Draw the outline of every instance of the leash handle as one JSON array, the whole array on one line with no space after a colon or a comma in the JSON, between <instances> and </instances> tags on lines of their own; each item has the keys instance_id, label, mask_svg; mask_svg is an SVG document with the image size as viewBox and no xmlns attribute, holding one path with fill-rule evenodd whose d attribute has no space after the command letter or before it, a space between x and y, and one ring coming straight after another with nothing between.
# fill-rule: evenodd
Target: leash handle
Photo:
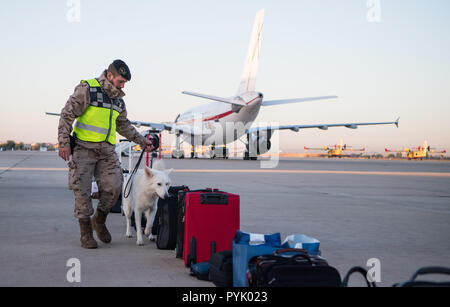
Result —
<instances>
[{"instance_id":1,"label":"leash handle","mask_svg":"<svg viewBox=\"0 0 450 307\"><path fill-rule=\"evenodd\" d=\"M137 162L132 172L129 177L126 185L124 191L124 198L128 198L131 191L132 185L131 179L135 174L139 168L145 150L143 149ZM131 156L128 158L131 159Z\"/></svg>"}]
</instances>

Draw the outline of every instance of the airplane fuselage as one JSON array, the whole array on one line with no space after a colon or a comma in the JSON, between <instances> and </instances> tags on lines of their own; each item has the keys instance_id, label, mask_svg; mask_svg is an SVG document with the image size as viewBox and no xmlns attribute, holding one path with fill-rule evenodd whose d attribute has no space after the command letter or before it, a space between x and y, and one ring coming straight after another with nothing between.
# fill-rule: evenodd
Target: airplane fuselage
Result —
<instances>
[{"instance_id":1,"label":"airplane fuselage","mask_svg":"<svg viewBox=\"0 0 450 307\"><path fill-rule=\"evenodd\" d=\"M189 126L195 133L195 137L198 138L195 145L202 145L206 146L213 145L219 146L234 142L246 133L245 132L252 124L256 118L259 112L263 98L263 94L256 92L247 92L239 96L244 100L246 105L241 107L220 102L212 102L190 109L186 112L180 115L176 122L177 126ZM183 139L192 145L193 137L184 135Z\"/></svg>"}]
</instances>

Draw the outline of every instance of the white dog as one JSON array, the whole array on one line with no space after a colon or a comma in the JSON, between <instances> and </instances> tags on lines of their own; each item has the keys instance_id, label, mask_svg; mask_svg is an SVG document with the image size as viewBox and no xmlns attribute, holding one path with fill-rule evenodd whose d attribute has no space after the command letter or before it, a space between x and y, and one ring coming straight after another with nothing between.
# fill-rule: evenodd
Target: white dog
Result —
<instances>
[{"instance_id":1,"label":"white dog","mask_svg":"<svg viewBox=\"0 0 450 307\"><path fill-rule=\"evenodd\" d=\"M152 222L151 216L156 207L157 202L159 198L165 199L168 195L168 190L171 184L169 176L173 169L165 170L163 164L160 160L157 160L152 169L146 167L143 169L138 170L132 178L130 183L132 186L128 198L122 198L123 210L127 220L126 237L132 238L130 225L132 212L134 212L137 238L136 244L140 246L144 245L141 224L142 213L145 213L147 221L144 233L150 240L154 240L156 238L150 233L153 221ZM123 189L124 189L128 180L124 179ZM122 195L126 195L124 191L123 191Z\"/></svg>"}]
</instances>

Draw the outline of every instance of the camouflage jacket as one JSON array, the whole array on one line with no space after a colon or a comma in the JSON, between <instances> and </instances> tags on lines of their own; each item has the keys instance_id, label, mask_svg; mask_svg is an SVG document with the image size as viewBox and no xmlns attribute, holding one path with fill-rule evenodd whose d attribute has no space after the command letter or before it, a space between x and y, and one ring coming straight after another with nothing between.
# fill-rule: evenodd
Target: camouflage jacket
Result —
<instances>
[{"instance_id":1,"label":"camouflage jacket","mask_svg":"<svg viewBox=\"0 0 450 307\"><path fill-rule=\"evenodd\" d=\"M83 114L90 104L89 86L86 82L78 84L73 93L69 98L65 106L61 112L58 129L58 140L60 148L68 147L70 142L69 137L72 131L72 125L76 118ZM116 131L129 140L141 145L145 145L145 139L135 128L127 118L127 113L125 105L123 110L116 119ZM109 97L113 99L121 98L126 95L122 90L115 87L106 77L106 71L104 71L98 79L99 82L103 89Z\"/></svg>"}]
</instances>

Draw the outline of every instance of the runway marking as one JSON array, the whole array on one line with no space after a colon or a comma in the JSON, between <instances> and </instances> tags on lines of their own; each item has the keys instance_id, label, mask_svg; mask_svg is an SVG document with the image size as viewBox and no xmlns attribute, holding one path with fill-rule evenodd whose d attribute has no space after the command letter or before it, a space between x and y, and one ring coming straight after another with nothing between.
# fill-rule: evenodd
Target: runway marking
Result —
<instances>
[{"instance_id":1,"label":"runway marking","mask_svg":"<svg viewBox=\"0 0 450 307\"><path fill-rule=\"evenodd\" d=\"M234 169L182 169L180 170L174 169L173 172L186 173L257 173L280 174L328 174L351 175L369 175L392 176L413 176L436 177L450 177L450 173L426 172L390 172L368 171L343 171L321 170L272 170L266 169L254 170L244 169L246 170Z\"/></svg>"},{"instance_id":2,"label":"runway marking","mask_svg":"<svg viewBox=\"0 0 450 307\"><path fill-rule=\"evenodd\" d=\"M266 174L325 174L348 175L367 175L390 176L403 176L426 177L439 177L450 178L450 172L392 172L370 171L344 171L322 170L288 170L266 169L174 169L173 172L180 173L243 173ZM14 167L10 168L6 167L0 167L0 170L19 171L68 171L68 168L26 168Z\"/></svg>"},{"instance_id":3,"label":"runway marking","mask_svg":"<svg viewBox=\"0 0 450 307\"><path fill-rule=\"evenodd\" d=\"M0 175L6 172L10 169L15 167L24 161L30 158L32 156L30 155L31 156L26 156L25 158L21 160L9 167L2 169L1 168L2 172L1 171Z\"/></svg>"}]
</instances>

